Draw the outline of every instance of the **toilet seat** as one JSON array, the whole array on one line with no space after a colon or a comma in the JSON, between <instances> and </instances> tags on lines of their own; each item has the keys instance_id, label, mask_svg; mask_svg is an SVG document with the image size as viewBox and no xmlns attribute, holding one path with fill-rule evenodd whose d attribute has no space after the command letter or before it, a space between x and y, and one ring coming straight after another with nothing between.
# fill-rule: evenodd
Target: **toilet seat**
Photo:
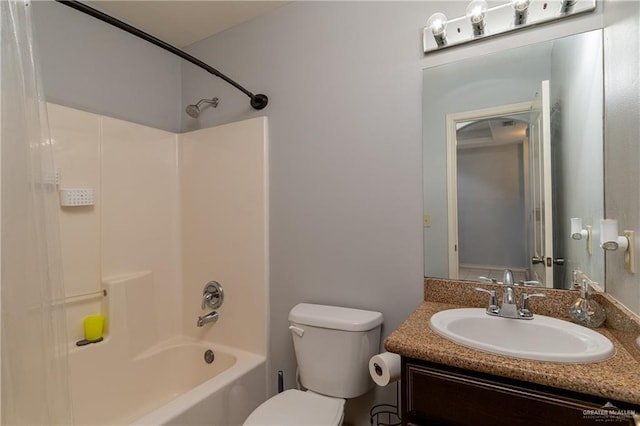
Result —
<instances>
[{"instance_id":1,"label":"toilet seat","mask_svg":"<svg viewBox=\"0 0 640 426\"><path fill-rule=\"evenodd\" d=\"M338 426L342 424L345 400L297 390L291 389L278 394L257 407L244 422L244 426L272 425L285 426L316 426L320 425L327 426Z\"/></svg>"}]
</instances>

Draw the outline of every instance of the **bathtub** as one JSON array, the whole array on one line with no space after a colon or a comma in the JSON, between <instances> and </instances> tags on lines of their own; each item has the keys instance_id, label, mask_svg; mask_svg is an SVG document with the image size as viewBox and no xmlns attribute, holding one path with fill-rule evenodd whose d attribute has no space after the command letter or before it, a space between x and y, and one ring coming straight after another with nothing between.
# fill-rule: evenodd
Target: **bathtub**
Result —
<instances>
[{"instance_id":1,"label":"bathtub","mask_svg":"<svg viewBox=\"0 0 640 426\"><path fill-rule=\"evenodd\" d=\"M132 357L118 345L112 345L109 340L79 348L74 348L69 355L72 398L75 425L122 425L126 424L157 425L175 424L184 425L239 425L266 397L266 357L237 349L199 341L186 337L176 337L154 346ZM204 355L207 350L213 350L214 360L210 364L205 362Z\"/></svg>"}]
</instances>

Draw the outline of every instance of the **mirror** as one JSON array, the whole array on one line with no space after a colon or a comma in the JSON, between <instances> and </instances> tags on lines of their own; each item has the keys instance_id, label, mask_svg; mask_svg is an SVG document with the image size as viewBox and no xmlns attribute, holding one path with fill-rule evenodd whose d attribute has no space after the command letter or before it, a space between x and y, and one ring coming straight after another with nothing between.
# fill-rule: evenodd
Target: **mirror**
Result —
<instances>
[{"instance_id":1,"label":"mirror","mask_svg":"<svg viewBox=\"0 0 640 426\"><path fill-rule=\"evenodd\" d=\"M598 223L604 217L603 160L603 79L602 30L597 30L430 68L423 70L423 159L425 276L480 280L480 276L501 281L503 269L513 269L520 281L537 281L546 287L571 288L571 271L579 269L604 289L604 252L599 246ZM593 227L593 239L571 237L571 218L582 218L583 228Z\"/></svg>"}]
</instances>

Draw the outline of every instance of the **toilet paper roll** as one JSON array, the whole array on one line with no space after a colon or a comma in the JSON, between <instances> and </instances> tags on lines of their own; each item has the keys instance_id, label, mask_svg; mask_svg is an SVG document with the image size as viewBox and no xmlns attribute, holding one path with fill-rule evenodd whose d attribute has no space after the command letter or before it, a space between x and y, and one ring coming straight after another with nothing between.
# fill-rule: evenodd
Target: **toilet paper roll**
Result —
<instances>
[{"instance_id":1,"label":"toilet paper roll","mask_svg":"<svg viewBox=\"0 0 640 426\"><path fill-rule=\"evenodd\" d=\"M375 355L369 360L369 371L372 378L378 386L385 386L398 380L399 380L401 372L401 357L395 353L384 352L383 353Z\"/></svg>"}]
</instances>

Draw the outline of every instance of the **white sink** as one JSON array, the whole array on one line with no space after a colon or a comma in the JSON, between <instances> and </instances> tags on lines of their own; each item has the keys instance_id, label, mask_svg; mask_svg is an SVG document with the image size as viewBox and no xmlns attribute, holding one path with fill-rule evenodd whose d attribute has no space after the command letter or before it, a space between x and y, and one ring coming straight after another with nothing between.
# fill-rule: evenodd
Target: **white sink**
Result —
<instances>
[{"instance_id":1,"label":"white sink","mask_svg":"<svg viewBox=\"0 0 640 426\"><path fill-rule=\"evenodd\" d=\"M611 341L603 335L588 328L569 322L536 314L532 320L511 319L487 315L484 308L463 308L442 311L433 315L430 320L430 326L437 333L444 337L467 347L501 355L532 360L577 363L601 361L613 356L616 351Z\"/></svg>"}]
</instances>

